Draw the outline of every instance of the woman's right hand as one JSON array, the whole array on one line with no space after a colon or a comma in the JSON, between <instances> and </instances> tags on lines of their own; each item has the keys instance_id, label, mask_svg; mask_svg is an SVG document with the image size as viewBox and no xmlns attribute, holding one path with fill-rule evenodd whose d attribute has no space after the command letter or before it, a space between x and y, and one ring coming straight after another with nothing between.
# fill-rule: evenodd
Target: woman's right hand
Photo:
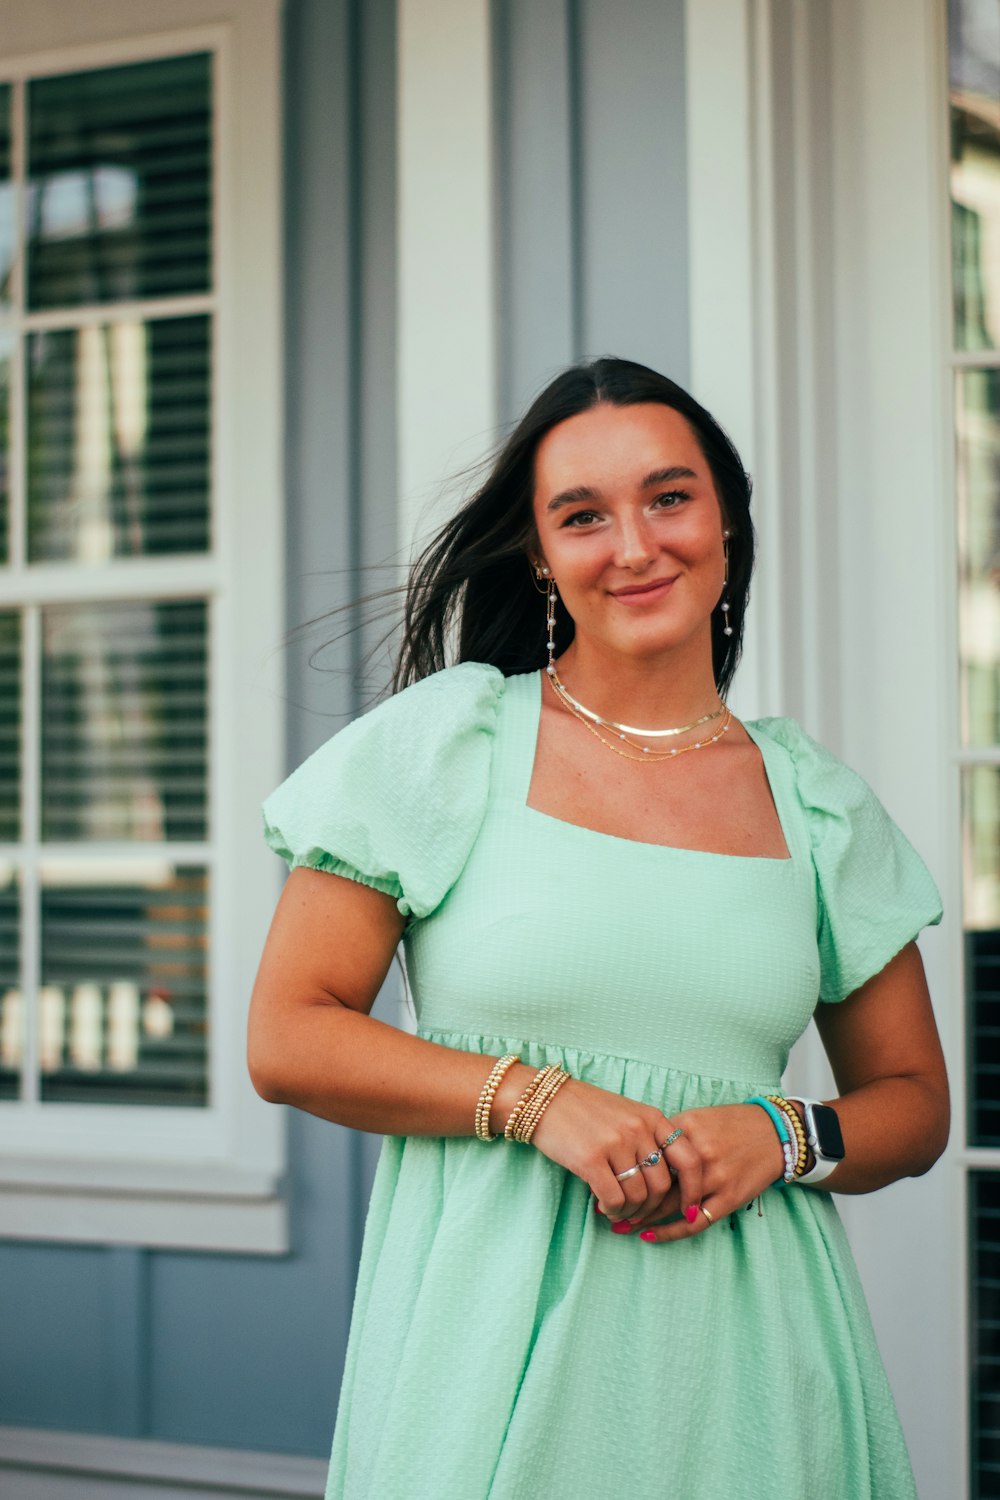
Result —
<instances>
[{"instance_id":1,"label":"woman's right hand","mask_svg":"<svg viewBox=\"0 0 1000 1500\"><path fill-rule=\"evenodd\" d=\"M532 1136L532 1145L588 1184L610 1221L617 1222L641 1215L648 1220L654 1218L673 1186L673 1175L678 1179L681 1208L699 1204L702 1196L702 1162L695 1148L681 1134L663 1153L662 1146L676 1127L656 1108L571 1077L547 1106ZM657 1151L661 1158L654 1167L644 1167L622 1181L616 1177Z\"/></svg>"}]
</instances>

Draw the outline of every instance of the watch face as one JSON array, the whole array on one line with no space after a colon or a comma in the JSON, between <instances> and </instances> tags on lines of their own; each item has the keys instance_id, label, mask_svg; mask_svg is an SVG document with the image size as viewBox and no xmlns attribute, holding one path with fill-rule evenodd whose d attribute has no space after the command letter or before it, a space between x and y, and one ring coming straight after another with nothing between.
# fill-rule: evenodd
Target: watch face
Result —
<instances>
[{"instance_id":1,"label":"watch face","mask_svg":"<svg viewBox=\"0 0 1000 1500\"><path fill-rule=\"evenodd\" d=\"M840 1160L844 1158L845 1152L838 1116L832 1107L818 1103L812 1107L812 1116L816 1138L818 1143L818 1154L828 1160Z\"/></svg>"}]
</instances>

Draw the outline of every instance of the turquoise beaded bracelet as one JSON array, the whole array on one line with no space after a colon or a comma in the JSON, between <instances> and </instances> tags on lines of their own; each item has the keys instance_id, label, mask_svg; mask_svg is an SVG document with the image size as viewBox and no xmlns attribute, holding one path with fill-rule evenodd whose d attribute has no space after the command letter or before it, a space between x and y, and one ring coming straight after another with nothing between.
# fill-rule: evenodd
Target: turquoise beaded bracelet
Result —
<instances>
[{"instance_id":1,"label":"turquoise beaded bracelet","mask_svg":"<svg viewBox=\"0 0 1000 1500\"><path fill-rule=\"evenodd\" d=\"M784 1185L790 1180L789 1155L792 1145L789 1133L788 1124L781 1112L771 1101L759 1095L755 1095L745 1100L745 1103L758 1105L768 1113L776 1129L782 1148L786 1163L786 1172L776 1180L774 1185Z\"/></svg>"}]
</instances>

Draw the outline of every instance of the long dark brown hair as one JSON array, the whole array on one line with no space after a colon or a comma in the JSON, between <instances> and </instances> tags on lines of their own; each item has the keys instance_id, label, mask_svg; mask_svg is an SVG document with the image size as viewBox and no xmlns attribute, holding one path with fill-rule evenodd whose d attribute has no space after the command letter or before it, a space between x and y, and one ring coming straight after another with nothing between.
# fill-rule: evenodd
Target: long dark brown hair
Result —
<instances>
[{"instance_id":1,"label":"long dark brown hair","mask_svg":"<svg viewBox=\"0 0 1000 1500\"><path fill-rule=\"evenodd\" d=\"M728 529L728 620L733 633L726 637L721 610L712 614L713 671L718 691L724 696L739 662L756 539L749 511L752 483L731 440L715 420L688 392L667 377L627 359L604 357L565 369L540 393L500 449L483 484L428 544L413 566L405 596L402 638L393 681L394 692L446 666L453 641L455 660L491 663L507 675L538 670L547 661L545 609L534 582L528 556L537 543L533 512L535 456L542 438L558 424L603 402L621 407L654 401L678 411L692 427L712 474ZM556 610L556 637L563 650L575 633L572 619L559 599Z\"/></svg>"}]
</instances>

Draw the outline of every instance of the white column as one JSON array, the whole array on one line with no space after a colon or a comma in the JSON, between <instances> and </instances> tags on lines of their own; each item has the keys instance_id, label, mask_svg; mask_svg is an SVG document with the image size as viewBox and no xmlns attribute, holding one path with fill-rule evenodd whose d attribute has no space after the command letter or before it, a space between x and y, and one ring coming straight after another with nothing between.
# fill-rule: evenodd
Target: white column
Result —
<instances>
[{"instance_id":1,"label":"white column","mask_svg":"<svg viewBox=\"0 0 1000 1500\"><path fill-rule=\"evenodd\" d=\"M760 264L755 237L754 195L759 185L754 157L753 34L748 0L688 0L685 19L686 49L691 370L691 392L729 433L756 485L752 513L759 531L774 517L774 491L764 482L770 473L771 431L768 425L768 362L772 347L772 319L761 319ZM735 711L745 717L780 711L781 693L778 569L765 553L758 562L752 607L747 617L743 658L731 698Z\"/></svg>"},{"instance_id":2,"label":"white column","mask_svg":"<svg viewBox=\"0 0 1000 1500\"><path fill-rule=\"evenodd\" d=\"M398 229L398 417L401 549L404 554L448 514L444 507L432 505L447 478L481 457L494 441L496 416L495 326L490 18L488 0L400 0L398 12Z\"/></svg>"}]
</instances>

